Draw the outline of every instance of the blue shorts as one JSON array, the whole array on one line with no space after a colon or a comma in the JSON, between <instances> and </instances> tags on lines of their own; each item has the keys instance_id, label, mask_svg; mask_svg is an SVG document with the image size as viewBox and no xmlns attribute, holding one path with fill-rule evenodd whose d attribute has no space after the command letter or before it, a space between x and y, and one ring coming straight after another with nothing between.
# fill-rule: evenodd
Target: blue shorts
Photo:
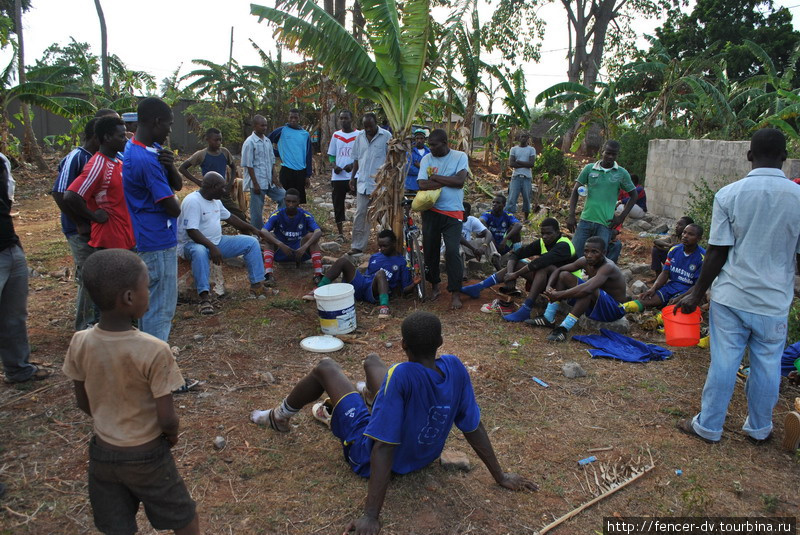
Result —
<instances>
[{"instance_id":1,"label":"blue shorts","mask_svg":"<svg viewBox=\"0 0 800 535\"><path fill-rule=\"evenodd\" d=\"M663 303L666 304L674 297L684 293L692 287L685 284L673 281L666 284L655 292L661 298Z\"/></svg>"},{"instance_id":2,"label":"blue shorts","mask_svg":"<svg viewBox=\"0 0 800 535\"><path fill-rule=\"evenodd\" d=\"M290 257L285 254L281 249L276 247L274 254L274 261L279 262L291 262L295 261L294 256ZM296 242L287 244L290 248L296 249L301 246L301 242ZM305 262L311 258L311 254L307 251L300 260Z\"/></svg>"},{"instance_id":3,"label":"blue shorts","mask_svg":"<svg viewBox=\"0 0 800 535\"><path fill-rule=\"evenodd\" d=\"M588 313L584 315L591 319L600 322L612 322L622 318L626 314L625 310L621 304L603 290L599 289L598 296L593 309ZM578 277L579 285L587 282ZM571 298L568 303L574 306L575 300Z\"/></svg>"},{"instance_id":4,"label":"blue shorts","mask_svg":"<svg viewBox=\"0 0 800 535\"><path fill-rule=\"evenodd\" d=\"M371 452L374 441L363 434L369 422L370 414L363 399L359 393L354 391L349 393L342 397L333 409L331 420L331 430L334 435L341 440L345 459L356 474L362 477L370 477L370 462Z\"/></svg>"},{"instance_id":5,"label":"blue shorts","mask_svg":"<svg viewBox=\"0 0 800 535\"><path fill-rule=\"evenodd\" d=\"M372 286L374 278L372 277L368 277L360 272L359 270L356 270L355 276L350 283L354 288L354 298L359 301L365 301L373 304L378 303L373 293Z\"/></svg>"},{"instance_id":6,"label":"blue shorts","mask_svg":"<svg viewBox=\"0 0 800 535\"><path fill-rule=\"evenodd\" d=\"M601 288L594 306L591 312L587 314L587 317L598 322L612 322L624 317L626 312L622 305Z\"/></svg>"}]
</instances>

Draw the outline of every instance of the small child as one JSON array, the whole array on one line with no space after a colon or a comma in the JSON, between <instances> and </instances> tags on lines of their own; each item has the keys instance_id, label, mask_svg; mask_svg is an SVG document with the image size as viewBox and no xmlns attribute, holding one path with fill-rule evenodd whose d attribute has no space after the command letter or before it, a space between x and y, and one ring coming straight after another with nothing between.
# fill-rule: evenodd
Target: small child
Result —
<instances>
[{"instance_id":1,"label":"small child","mask_svg":"<svg viewBox=\"0 0 800 535\"><path fill-rule=\"evenodd\" d=\"M135 533L138 529L135 519L140 503L144 505L147 516L154 529L173 530L178 535L196 535L200 533L195 504L176 468L170 449L177 443L179 423L172 401L172 392L185 384L168 344L133 327L131 321L142 317L149 306L149 279L147 266L135 253L120 249L99 250L89 257L83 267L83 282L93 301L102 312L100 322L94 327L74 333L63 366L64 374L73 380L78 407L92 417L95 435L89 443L89 496L97 529L106 534Z\"/></svg>"},{"instance_id":2,"label":"small child","mask_svg":"<svg viewBox=\"0 0 800 535\"><path fill-rule=\"evenodd\" d=\"M379 517L392 473L405 474L422 469L439 457L454 425L462 432L466 440L481 459L498 485L514 491L539 489L535 483L516 474L504 472L496 457L489 437L482 423L469 374L463 363L454 355L437 355L438 348L443 344L441 323L438 317L428 312L414 312L402 322L402 344L407 360L389 367L374 353L367 356L364 362L366 381L362 386L354 385L335 361L323 358L291 391L275 408L264 411L256 410L251 413L251 421L279 432L291 431L290 419L305 406L313 403L325 392L329 399L312 406L312 416L330 426L331 431L341 442L345 459L356 474L370 479L363 514L359 519L350 521L343 531L376 534L381 530Z\"/></svg>"},{"instance_id":3,"label":"small child","mask_svg":"<svg viewBox=\"0 0 800 535\"><path fill-rule=\"evenodd\" d=\"M342 274L342 281L354 286L356 300L379 304L378 319L390 319L389 294L392 289L400 288L404 293L411 292L421 279L414 280L404 257L396 251L397 238L393 231L385 229L378 234L378 246L379 252L371 255L365 275L361 273L346 256L338 259L328 270L319 282L317 287L324 286L333 282L338 276ZM313 290L302 298L308 301L314 301L314 294Z\"/></svg>"}]
</instances>

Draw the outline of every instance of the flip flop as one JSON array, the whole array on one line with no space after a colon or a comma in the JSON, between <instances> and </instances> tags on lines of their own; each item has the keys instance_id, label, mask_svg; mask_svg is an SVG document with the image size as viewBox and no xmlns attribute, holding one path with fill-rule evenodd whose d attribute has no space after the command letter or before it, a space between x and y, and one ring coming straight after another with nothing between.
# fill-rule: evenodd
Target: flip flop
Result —
<instances>
[{"instance_id":1,"label":"flip flop","mask_svg":"<svg viewBox=\"0 0 800 535\"><path fill-rule=\"evenodd\" d=\"M214 307L209 299L204 299L199 302L198 308L198 312L203 315L213 315L215 311Z\"/></svg>"},{"instance_id":2,"label":"flip flop","mask_svg":"<svg viewBox=\"0 0 800 535\"><path fill-rule=\"evenodd\" d=\"M800 414L793 411L787 414L784 427L784 438L782 444L783 448L794 453L800 445Z\"/></svg>"},{"instance_id":3,"label":"flip flop","mask_svg":"<svg viewBox=\"0 0 800 535\"><path fill-rule=\"evenodd\" d=\"M324 401L315 403L312 407L312 416L318 421L330 427L331 423L331 413L332 409L330 405L330 398L326 398Z\"/></svg>"}]
</instances>

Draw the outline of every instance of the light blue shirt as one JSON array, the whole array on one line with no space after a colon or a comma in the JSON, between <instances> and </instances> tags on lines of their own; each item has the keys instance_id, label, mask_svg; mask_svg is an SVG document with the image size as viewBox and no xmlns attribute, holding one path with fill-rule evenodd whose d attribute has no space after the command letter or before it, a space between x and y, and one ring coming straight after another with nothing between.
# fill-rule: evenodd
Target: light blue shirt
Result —
<instances>
[{"instance_id":1,"label":"light blue shirt","mask_svg":"<svg viewBox=\"0 0 800 535\"><path fill-rule=\"evenodd\" d=\"M307 165L307 156L306 152L309 139L309 133L303 128L296 129L286 126L281 131L280 138L278 142L278 149L281 159L282 166L295 170L305 170Z\"/></svg>"},{"instance_id":2,"label":"light blue shirt","mask_svg":"<svg viewBox=\"0 0 800 535\"><path fill-rule=\"evenodd\" d=\"M431 153L424 156L420 163L420 170L417 179L418 182L422 180L427 180L429 175L455 176L461 170L469 171L467 155L461 151L450 149L447 155L440 157L436 157ZM463 211L463 188L447 187L442 187L439 198L432 208L442 211Z\"/></svg>"},{"instance_id":3,"label":"light blue shirt","mask_svg":"<svg viewBox=\"0 0 800 535\"><path fill-rule=\"evenodd\" d=\"M730 246L728 258L711 289L711 299L726 306L759 315L787 317L793 296L795 265L795 254L800 254L800 186L787 179L779 168L758 168L752 170L746 177L719 190L714 199L709 245Z\"/></svg>"},{"instance_id":4,"label":"light blue shirt","mask_svg":"<svg viewBox=\"0 0 800 535\"><path fill-rule=\"evenodd\" d=\"M273 184L272 174L275 161L272 143L267 136L260 137L253 132L245 141L242 146L242 150L241 163L242 167L252 167L258 183L262 189L269 189ZM248 171L244 169L243 176L243 191L250 191L251 187L251 178Z\"/></svg>"}]
</instances>

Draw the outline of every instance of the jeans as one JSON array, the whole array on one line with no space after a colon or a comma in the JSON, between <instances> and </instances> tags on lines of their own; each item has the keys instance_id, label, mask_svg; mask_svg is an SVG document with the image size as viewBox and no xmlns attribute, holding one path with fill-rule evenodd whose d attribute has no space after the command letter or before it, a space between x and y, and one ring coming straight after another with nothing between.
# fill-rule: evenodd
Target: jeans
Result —
<instances>
[{"instance_id":1,"label":"jeans","mask_svg":"<svg viewBox=\"0 0 800 535\"><path fill-rule=\"evenodd\" d=\"M523 213L528 214L530 211L530 203L532 191L532 178L524 175L516 174L512 176L509 184L508 199L504 211L511 213L516 213L517 200L521 192L523 201L522 208Z\"/></svg>"},{"instance_id":2,"label":"jeans","mask_svg":"<svg viewBox=\"0 0 800 535\"><path fill-rule=\"evenodd\" d=\"M286 190L273 184L267 189L261 187L261 194L256 194L250 191L250 224L259 229L264 228L263 211L264 209L265 197L268 197L277 204L277 209L281 209L285 206L283 201L286 194Z\"/></svg>"},{"instance_id":3,"label":"jeans","mask_svg":"<svg viewBox=\"0 0 800 535\"><path fill-rule=\"evenodd\" d=\"M622 248L622 242L619 240L609 242L607 250L607 258L611 260L615 263L618 263Z\"/></svg>"},{"instance_id":4,"label":"jeans","mask_svg":"<svg viewBox=\"0 0 800 535\"><path fill-rule=\"evenodd\" d=\"M29 363L29 357L30 351L26 327L28 287L28 269L24 253L17 244L0 251L0 354L6 379L13 382L27 381L37 370L36 366Z\"/></svg>"},{"instance_id":5,"label":"jeans","mask_svg":"<svg viewBox=\"0 0 800 535\"><path fill-rule=\"evenodd\" d=\"M576 254L579 257L583 256L585 243L588 238L595 236L599 237L604 240L607 247L611 237L611 230L607 225L581 220L577 224L576 231L572 239Z\"/></svg>"},{"instance_id":6,"label":"jeans","mask_svg":"<svg viewBox=\"0 0 800 535\"><path fill-rule=\"evenodd\" d=\"M353 230L351 244L352 249L356 249L362 251L366 250L370 234L370 227L368 219L368 210L370 202L370 195L361 193L357 193L356 209L353 222Z\"/></svg>"},{"instance_id":7,"label":"jeans","mask_svg":"<svg viewBox=\"0 0 800 535\"><path fill-rule=\"evenodd\" d=\"M177 303L177 248L173 247L165 250L138 253L148 268L150 299L149 308L145 314L139 321L139 329L166 342L168 340Z\"/></svg>"},{"instance_id":8,"label":"jeans","mask_svg":"<svg viewBox=\"0 0 800 535\"><path fill-rule=\"evenodd\" d=\"M74 234L66 237L71 250L75 266L75 280L78 286L76 302L76 313L74 326L76 331L85 329L90 325L96 323L99 319L99 311L92 301L87 291L85 291L82 281L82 268L85 261L96 249L88 244L89 237L78 234Z\"/></svg>"},{"instance_id":9,"label":"jeans","mask_svg":"<svg viewBox=\"0 0 800 535\"><path fill-rule=\"evenodd\" d=\"M251 284L255 284L264 280L264 266L260 246L258 240L251 236L238 235L234 236L223 235L217 246L224 259L243 255L248 272L248 277ZM203 245L190 241L184 245L182 257L191 262L192 272L198 294L209 291L210 287L209 283L210 259L209 250Z\"/></svg>"},{"instance_id":10,"label":"jeans","mask_svg":"<svg viewBox=\"0 0 800 535\"><path fill-rule=\"evenodd\" d=\"M445 249L445 262L448 279L447 290L452 293L460 291L462 285L463 267L460 252L460 242L462 227L462 222L455 218L426 209L422 214L423 253L425 261L426 279L433 284L437 284L441 281L440 274L440 243L444 239Z\"/></svg>"},{"instance_id":11,"label":"jeans","mask_svg":"<svg viewBox=\"0 0 800 535\"><path fill-rule=\"evenodd\" d=\"M748 404L748 414L742 429L755 439L765 439L772 430L772 413L779 396L780 372L780 362L787 334L787 317L764 316L747 312L723 305L712 300L710 314L711 361L702 395L701 410L692 421L694 430L700 435L710 440L720 440L728 407L736 382L737 374L744 352L745 347L749 348L750 374L744 386Z\"/></svg>"}]
</instances>

